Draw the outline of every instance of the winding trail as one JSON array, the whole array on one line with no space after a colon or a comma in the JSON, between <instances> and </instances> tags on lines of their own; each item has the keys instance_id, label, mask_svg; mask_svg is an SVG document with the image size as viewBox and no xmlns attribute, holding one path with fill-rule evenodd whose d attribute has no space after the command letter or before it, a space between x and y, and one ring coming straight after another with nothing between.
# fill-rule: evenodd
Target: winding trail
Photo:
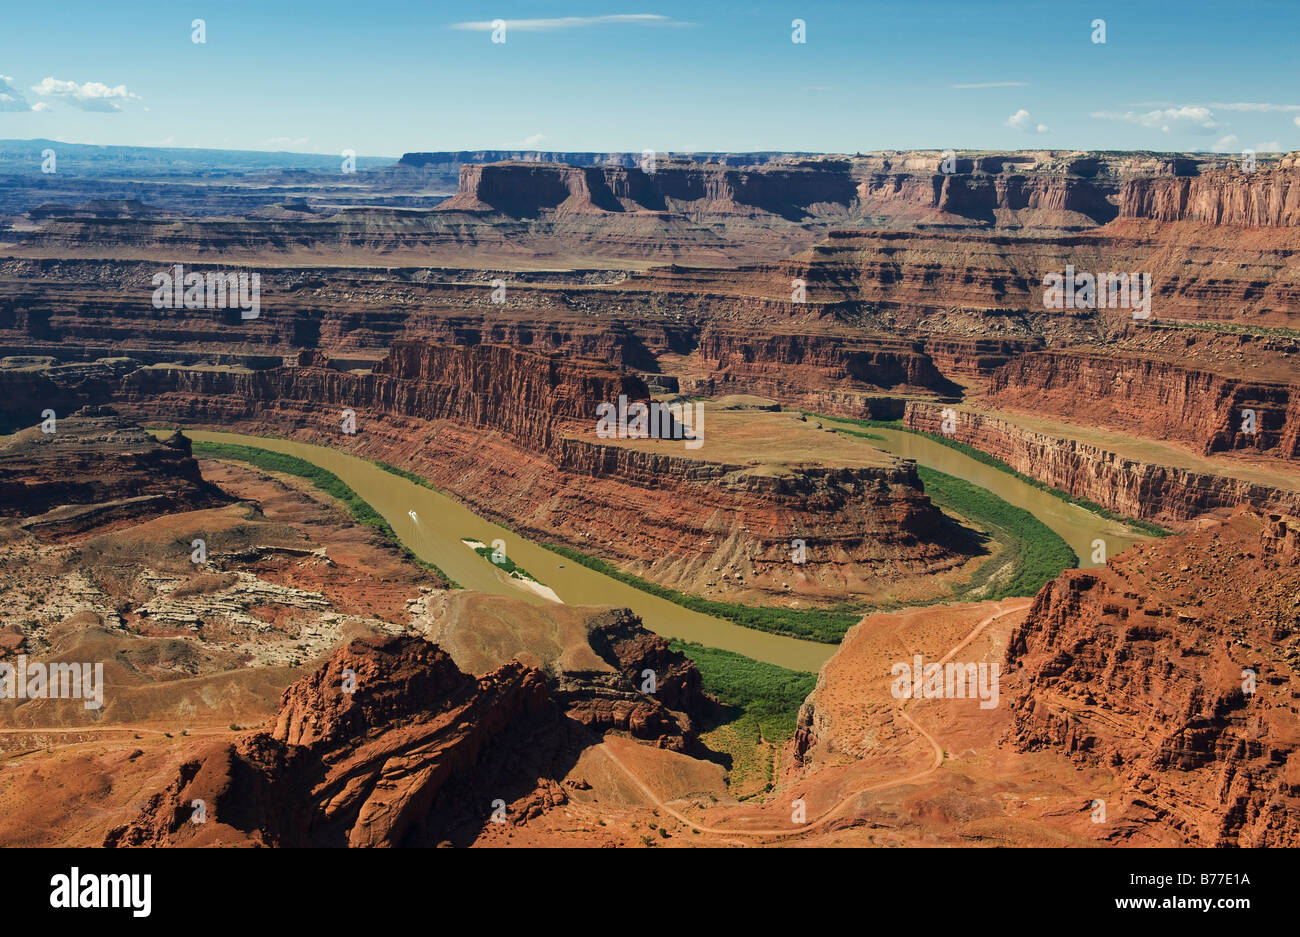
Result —
<instances>
[{"instance_id":1,"label":"winding trail","mask_svg":"<svg viewBox=\"0 0 1300 937\"><path fill-rule=\"evenodd\" d=\"M230 731L227 727L215 726L203 726L187 729L183 736L180 732L142 726L113 724L77 727L28 728L0 728L0 735L44 735L61 734L78 735L88 733L108 733L113 732L130 733L139 737L145 734L156 736L171 736L174 740L179 741L201 735L225 734ZM28 755L87 746L102 745L103 741L88 738L49 746L44 745L18 751L0 752L0 768L19 763Z\"/></svg>"},{"instance_id":2,"label":"winding trail","mask_svg":"<svg viewBox=\"0 0 1300 937\"><path fill-rule=\"evenodd\" d=\"M667 804L607 746L602 745L601 750L654 805L687 826L702 834L727 837L791 837L804 835L822 826L839 814L863 794L908 784L926 777L936 771L944 762L944 750L934 737L917 723L905 710L913 700L909 698L899 705L899 714L933 748L934 760L928 767L904 777L881 782L855 790L815 819L795 828L768 830L727 829L705 826L690 818ZM990 624L1003 616L1024 610L1033 600L1025 598L1001 601L995 604L996 611L984 619L942 658L937 663L941 665L946 663L978 637ZM1005 601L1014 602L1014 607L1004 608Z\"/></svg>"}]
</instances>

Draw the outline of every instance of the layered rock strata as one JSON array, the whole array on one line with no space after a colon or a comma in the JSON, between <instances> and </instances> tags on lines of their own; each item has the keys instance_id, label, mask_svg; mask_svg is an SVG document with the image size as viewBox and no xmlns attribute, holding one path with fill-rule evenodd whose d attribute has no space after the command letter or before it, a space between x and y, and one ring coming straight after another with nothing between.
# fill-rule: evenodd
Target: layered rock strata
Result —
<instances>
[{"instance_id":1,"label":"layered rock strata","mask_svg":"<svg viewBox=\"0 0 1300 937\"><path fill-rule=\"evenodd\" d=\"M463 673L441 647L411 635L360 638L335 651L321 668L285 690L275 719L261 732L191 749L170 786L150 796L136 818L106 835L107 846L214 845L331 846L368 847L435 844L450 836L467 842L488 822L520 824L566 800L560 780L581 749L613 730L680 752L695 742L688 711L703 712L713 705L701 694L699 671L624 609L597 614L582 637L608 666L599 671L555 668L549 674L510 659L477 678ZM647 667L659 677L651 692L640 692ZM193 822L195 801L203 803L203 821ZM484 792L502 794L498 804Z\"/></svg>"},{"instance_id":2,"label":"layered rock strata","mask_svg":"<svg viewBox=\"0 0 1300 937\"><path fill-rule=\"evenodd\" d=\"M1028 353L991 374L983 402L993 406L1051 414L1163 440L1178 440L1206 454L1241 449L1280 459L1300 458L1300 384L1241 379L1164 360L1081 350Z\"/></svg>"},{"instance_id":3,"label":"layered rock strata","mask_svg":"<svg viewBox=\"0 0 1300 937\"><path fill-rule=\"evenodd\" d=\"M358 639L334 653L324 667L285 690L273 727L229 742L214 743L194 750L168 788L151 796L137 819L108 833L106 846L211 845L328 846L401 846L427 819L450 776L473 769L481 754L515 723L546 712L549 700L543 675L514 662L476 679L460 672L442 650L416 637ZM196 801L202 804L202 822L193 822ZM492 808L483 803L485 822Z\"/></svg>"},{"instance_id":4,"label":"layered rock strata","mask_svg":"<svg viewBox=\"0 0 1300 937\"><path fill-rule=\"evenodd\" d=\"M190 451L189 440L179 434L162 443L138 427L124 424L111 407L88 407L61 419L57 416L41 425L11 436L0 450L0 516L22 518L22 527L50 536L120 520L138 520L157 515L218 506L231 501L220 489L204 480Z\"/></svg>"},{"instance_id":5,"label":"layered rock strata","mask_svg":"<svg viewBox=\"0 0 1300 937\"><path fill-rule=\"evenodd\" d=\"M1247 505L1262 509L1300 513L1300 491L1234 478L1227 467L1224 474L1210 474L1159 463L1128 458L1099 446L1053 434L1033 431L1004 419L972 411L955 410L951 438L995 456L1016 471L1120 514L1162 522L1181 523L1212 509ZM944 408L933 404L908 402L903 425L936 436L943 432Z\"/></svg>"}]
</instances>

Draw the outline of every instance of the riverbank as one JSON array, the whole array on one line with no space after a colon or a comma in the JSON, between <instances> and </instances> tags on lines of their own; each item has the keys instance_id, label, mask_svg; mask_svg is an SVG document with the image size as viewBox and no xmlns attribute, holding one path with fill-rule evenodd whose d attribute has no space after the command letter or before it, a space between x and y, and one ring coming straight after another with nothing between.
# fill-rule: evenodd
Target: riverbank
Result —
<instances>
[{"instance_id":1,"label":"riverbank","mask_svg":"<svg viewBox=\"0 0 1300 937\"><path fill-rule=\"evenodd\" d=\"M407 555L412 561L436 574L449 588L457 589L462 587L435 565L420 558L404 545L387 521L343 481L331 473L307 461L285 454L250 446L215 442L194 441L192 448L196 456L244 462L269 472L288 474L308 480L318 489L341 503L357 522L376 529Z\"/></svg>"}]
</instances>

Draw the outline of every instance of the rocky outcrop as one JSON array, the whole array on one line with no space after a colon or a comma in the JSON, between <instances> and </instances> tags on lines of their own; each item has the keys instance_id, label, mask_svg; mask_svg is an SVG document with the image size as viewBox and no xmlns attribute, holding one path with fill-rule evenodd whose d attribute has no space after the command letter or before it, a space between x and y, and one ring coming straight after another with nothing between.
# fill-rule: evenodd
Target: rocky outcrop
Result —
<instances>
[{"instance_id":1,"label":"rocky outcrop","mask_svg":"<svg viewBox=\"0 0 1300 937\"><path fill-rule=\"evenodd\" d=\"M477 679L461 673L442 650L416 637L361 638L335 652L320 670L287 688L272 728L194 751L168 789L152 796L136 820L107 834L107 846L207 845L336 846L403 846L427 833L431 813L452 814L465 805L437 803L441 788L456 774L472 770L486 747L496 743L511 724L548 710L548 695L542 675L515 662ZM202 822L195 822L195 801L202 802ZM492 810L484 803L483 821Z\"/></svg>"},{"instance_id":2,"label":"rocky outcrop","mask_svg":"<svg viewBox=\"0 0 1300 937\"><path fill-rule=\"evenodd\" d=\"M22 527L49 536L72 533L117 520L136 519L220 505L231 501L220 489L204 480L183 435L162 443L136 426L124 423L110 407L89 407L47 424L50 433L36 426L13 435L0 450L0 516L22 518Z\"/></svg>"},{"instance_id":3,"label":"rocky outcrop","mask_svg":"<svg viewBox=\"0 0 1300 937\"><path fill-rule=\"evenodd\" d=\"M62 363L47 355L25 355L0 358L0 434L42 423L45 411L53 411L56 417L70 415L85 405L101 403L107 399L122 376L138 367L139 361L121 357L100 359L92 362Z\"/></svg>"},{"instance_id":4,"label":"rocky outcrop","mask_svg":"<svg viewBox=\"0 0 1300 937\"><path fill-rule=\"evenodd\" d=\"M565 423L594 421L598 403L616 401L623 395L630 400L649 400L648 389L637 377L596 362L531 353L501 346L447 347L421 342L398 342L374 368L377 383L375 401L390 397L395 411L424 419L449 419L464 425L495 429L526 443L551 446L557 426Z\"/></svg>"},{"instance_id":5,"label":"rocky outcrop","mask_svg":"<svg viewBox=\"0 0 1300 937\"><path fill-rule=\"evenodd\" d=\"M1106 224L1120 215L1161 220L1210 219L1218 223L1237 212L1245 219L1288 218L1294 196L1283 169L1274 169L1266 157L1253 193L1241 194L1240 174L1224 168L1230 161L1217 157L1162 159L1123 154L1035 153L954 155L922 151L837 158L768 157L766 164L748 155L733 159L672 158L660 154L653 171L646 171L643 158L629 154L407 154L402 165L446 174L459 169L458 192L440 207L447 210L494 211L522 219L548 212L571 213L657 211L720 215L758 211L793 219L839 214L877 220L893 227L928 221L1007 229L1080 230ZM1228 207L1216 214L1210 206L1225 201Z\"/></svg>"},{"instance_id":6,"label":"rocky outcrop","mask_svg":"<svg viewBox=\"0 0 1300 937\"><path fill-rule=\"evenodd\" d=\"M742 169L713 164L668 159L651 169L601 166L581 167L550 163L524 162L462 165L458 193L438 208L450 211L496 211L517 218L531 218L549 212L561 215L647 211L710 215L764 212L797 220L817 204L836 204L847 207L856 194L847 161L816 160Z\"/></svg>"},{"instance_id":7,"label":"rocky outcrop","mask_svg":"<svg viewBox=\"0 0 1300 937\"><path fill-rule=\"evenodd\" d=\"M857 189L863 208L875 214L911 214L918 220L952 219L976 224L1041 227L1086 227L1106 223L1117 214L1104 189L1092 180L1064 175L1039 175L971 173L968 160L959 160L954 174L935 170L929 175L917 173L874 172L862 178Z\"/></svg>"},{"instance_id":8,"label":"rocky outcrop","mask_svg":"<svg viewBox=\"0 0 1300 937\"><path fill-rule=\"evenodd\" d=\"M639 618L627 609L597 609L548 603L539 607L523 601L468 592L459 592L440 598L440 611L428 625L427 636L450 654L462 670L485 673L516 659L546 674L552 697L566 716L577 724L597 731L617 730L659 748L683 752L695 743L694 719L712 712L713 705L701 692L701 678L693 662L671 648L665 640L644 628Z\"/></svg>"},{"instance_id":9,"label":"rocky outcrop","mask_svg":"<svg viewBox=\"0 0 1300 937\"><path fill-rule=\"evenodd\" d=\"M819 399L828 399L824 392L841 389L863 392L888 390L901 393L928 390L948 394L958 389L938 371L921 342L885 337L834 336L823 333L771 333L756 335L752 332L711 327L702 334L696 352L701 366L707 369L715 392L747 393L773 397L789 404L804 403L814 409Z\"/></svg>"},{"instance_id":10,"label":"rocky outcrop","mask_svg":"<svg viewBox=\"0 0 1300 937\"><path fill-rule=\"evenodd\" d=\"M687 308L704 296L742 325L789 330L791 319L848 325L867 333L923 334L938 339L991 339L1054 345L1104 341L1134 321L1131 307L1051 308L1044 302L1044 277L1071 268L1079 272L1149 274L1151 285L1150 317L1157 322L1186 321L1294 329L1300 324L1300 289L1287 272L1300 238L1295 228L1259 228L1243 239L1231 228L1200 223L1122 219L1079 233L1032 232L1016 237L965 231L958 238L949 230L838 226L827 230L824 240L792 260L727 269L656 268L629 281L671 296L682 295ZM789 303L795 279L805 281L806 303ZM785 305L768 307L758 306L758 296Z\"/></svg>"},{"instance_id":11,"label":"rocky outcrop","mask_svg":"<svg viewBox=\"0 0 1300 937\"><path fill-rule=\"evenodd\" d=\"M1178 524L1212 509L1248 505L1261 509L1300 513L1300 492L1235 478L1228 474L1208 474L1173 466L1127 458L1098 446L1028 429L990 415L957 409L952 440L973 446L1000 459L1017 471L1122 515ZM904 415L904 426L934 435L942 434L943 408L933 404L909 402Z\"/></svg>"},{"instance_id":12,"label":"rocky outcrop","mask_svg":"<svg viewBox=\"0 0 1300 937\"><path fill-rule=\"evenodd\" d=\"M607 499L605 487L588 489L588 505L582 532L614 556L675 570L678 582L688 582L687 575L734 562L738 552L744 560L733 569L755 588L778 592L782 581L790 578L790 543L796 538L815 545L816 558L800 570L808 586L852 583L855 591L873 577L905 578L918 572L950 568L961 561L948 536L945 518L921 493L922 487L914 464L851 468L804 467L774 474L761 467L691 459L621 447L603 446L579 439L565 439L556 454L557 464L572 473L632 484L640 491L631 497L642 513L660 522L620 531L606 520L618 510L617 501ZM691 503L689 513L672 506Z\"/></svg>"},{"instance_id":13,"label":"rocky outcrop","mask_svg":"<svg viewBox=\"0 0 1300 937\"><path fill-rule=\"evenodd\" d=\"M1151 823L1167 829L1194 846L1294 846L1300 843L1300 730L1297 633L1300 628L1300 570L1296 563L1298 520L1241 511L1225 522L1211 521L1190 534L1138 546L1099 570L1069 571L1045 586L1008 643L1006 660L1022 688L1014 704L1010 741L1021 750L1050 749L1118 775L1126 803L1109 805L1111 841L1124 841Z\"/></svg>"},{"instance_id":14,"label":"rocky outcrop","mask_svg":"<svg viewBox=\"0 0 1300 937\"><path fill-rule=\"evenodd\" d=\"M643 627L641 621L627 609L616 609L598 614L588 621L588 640L594 650L616 669L629 687L645 687L655 700L669 709L688 714L701 715L710 705L702 692L702 678L694 663L681 652L673 651L665 639Z\"/></svg>"},{"instance_id":15,"label":"rocky outcrop","mask_svg":"<svg viewBox=\"0 0 1300 937\"><path fill-rule=\"evenodd\" d=\"M596 363L490 345L449 347L428 342L394 342L387 357L376 364L370 374L337 371L315 353L302 357L302 366L250 372L163 368L141 369L124 378L117 396L122 403L180 419L208 422L239 421L263 415L268 408L315 411L317 425L337 424L342 409L366 410L372 418L383 415L428 421L449 420L461 425L500 432L521 443L542 448L550 446L559 427L576 422L595 424L597 402L618 400L621 394L632 400L648 400L646 385L632 375Z\"/></svg>"},{"instance_id":16,"label":"rocky outcrop","mask_svg":"<svg viewBox=\"0 0 1300 937\"><path fill-rule=\"evenodd\" d=\"M1027 351L1035 350L1041 343L1035 339L1004 339L966 338L954 336L927 336L921 340L925 352L944 376L951 378L985 378L999 368Z\"/></svg>"},{"instance_id":17,"label":"rocky outcrop","mask_svg":"<svg viewBox=\"0 0 1300 937\"><path fill-rule=\"evenodd\" d=\"M583 635L613 668L600 671L556 670L548 674L511 659L477 679L462 672L439 646L412 635L360 638L335 651L322 667L284 690L276 717L260 732L190 749L170 786L150 797L136 819L109 832L106 846L227 845L391 847L470 839L488 822L521 823L566 800L559 780L577 752L611 729L680 752L696 742L688 713L709 710L695 666L623 609L598 614ZM494 806L490 791L510 796Z\"/></svg>"}]
</instances>

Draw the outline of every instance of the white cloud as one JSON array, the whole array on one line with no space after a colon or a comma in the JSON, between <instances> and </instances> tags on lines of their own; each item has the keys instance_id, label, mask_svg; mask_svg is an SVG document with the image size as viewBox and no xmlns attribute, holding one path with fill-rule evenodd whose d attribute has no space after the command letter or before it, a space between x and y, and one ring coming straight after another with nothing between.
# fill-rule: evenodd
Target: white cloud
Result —
<instances>
[{"instance_id":1,"label":"white cloud","mask_svg":"<svg viewBox=\"0 0 1300 937\"><path fill-rule=\"evenodd\" d=\"M1034 122L1026 109L1020 109L1006 120L1006 126L1028 133L1032 132L1041 134L1049 132L1049 128L1044 124Z\"/></svg>"},{"instance_id":2,"label":"white cloud","mask_svg":"<svg viewBox=\"0 0 1300 937\"><path fill-rule=\"evenodd\" d=\"M31 111L36 112L47 112L51 110L50 105L44 102L39 102L31 106Z\"/></svg>"},{"instance_id":3,"label":"white cloud","mask_svg":"<svg viewBox=\"0 0 1300 937\"><path fill-rule=\"evenodd\" d=\"M994 82L959 83L948 86L954 89L979 89L1009 87L1023 87L1028 85L1028 82L1014 81L998 81Z\"/></svg>"},{"instance_id":4,"label":"white cloud","mask_svg":"<svg viewBox=\"0 0 1300 937\"><path fill-rule=\"evenodd\" d=\"M1211 150L1217 152L1223 152L1234 151L1239 148L1239 140L1237 136L1233 134L1229 134L1219 139L1212 145Z\"/></svg>"},{"instance_id":5,"label":"white cloud","mask_svg":"<svg viewBox=\"0 0 1300 937\"><path fill-rule=\"evenodd\" d=\"M111 87L99 82L88 82L80 84L74 81L66 81L48 77L31 89L42 96L59 98L82 110L101 112L114 112L122 110L116 101L140 100L138 96L128 91L124 85Z\"/></svg>"},{"instance_id":6,"label":"white cloud","mask_svg":"<svg viewBox=\"0 0 1300 937\"><path fill-rule=\"evenodd\" d=\"M540 145L546 138L544 134L538 133L530 136L523 141L523 145L526 147L535 147Z\"/></svg>"},{"instance_id":7,"label":"white cloud","mask_svg":"<svg viewBox=\"0 0 1300 937\"><path fill-rule=\"evenodd\" d=\"M1255 145L1256 152L1281 152L1282 148L1279 141L1274 140L1272 141L1260 142Z\"/></svg>"},{"instance_id":8,"label":"white cloud","mask_svg":"<svg viewBox=\"0 0 1300 937\"><path fill-rule=\"evenodd\" d=\"M1199 105L1185 105L1181 106L1141 112L1130 111L1122 112L1097 111L1090 114L1092 118L1129 122L1168 133L1175 128L1184 132L1212 134L1219 127L1210 108Z\"/></svg>"},{"instance_id":9,"label":"white cloud","mask_svg":"<svg viewBox=\"0 0 1300 937\"><path fill-rule=\"evenodd\" d=\"M576 16L536 19L517 19L505 20L508 31L550 31L605 24L616 24L646 26L679 26L688 24L673 20L669 17L656 14L619 14L617 15ZM469 21L450 24L452 29L486 32L494 29L493 21Z\"/></svg>"},{"instance_id":10,"label":"white cloud","mask_svg":"<svg viewBox=\"0 0 1300 937\"><path fill-rule=\"evenodd\" d=\"M37 109L29 106L23 93L11 83L15 80L9 76L0 75L0 112L19 112Z\"/></svg>"},{"instance_id":11,"label":"white cloud","mask_svg":"<svg viewBox=\"0 0 1300 937\"><path fill-rule=\"evenodd\" d=\"M1294 122L1297 127L1300 127L1300 116L1298 116L1294 118Z\"/></svg>"}]
</instances>

